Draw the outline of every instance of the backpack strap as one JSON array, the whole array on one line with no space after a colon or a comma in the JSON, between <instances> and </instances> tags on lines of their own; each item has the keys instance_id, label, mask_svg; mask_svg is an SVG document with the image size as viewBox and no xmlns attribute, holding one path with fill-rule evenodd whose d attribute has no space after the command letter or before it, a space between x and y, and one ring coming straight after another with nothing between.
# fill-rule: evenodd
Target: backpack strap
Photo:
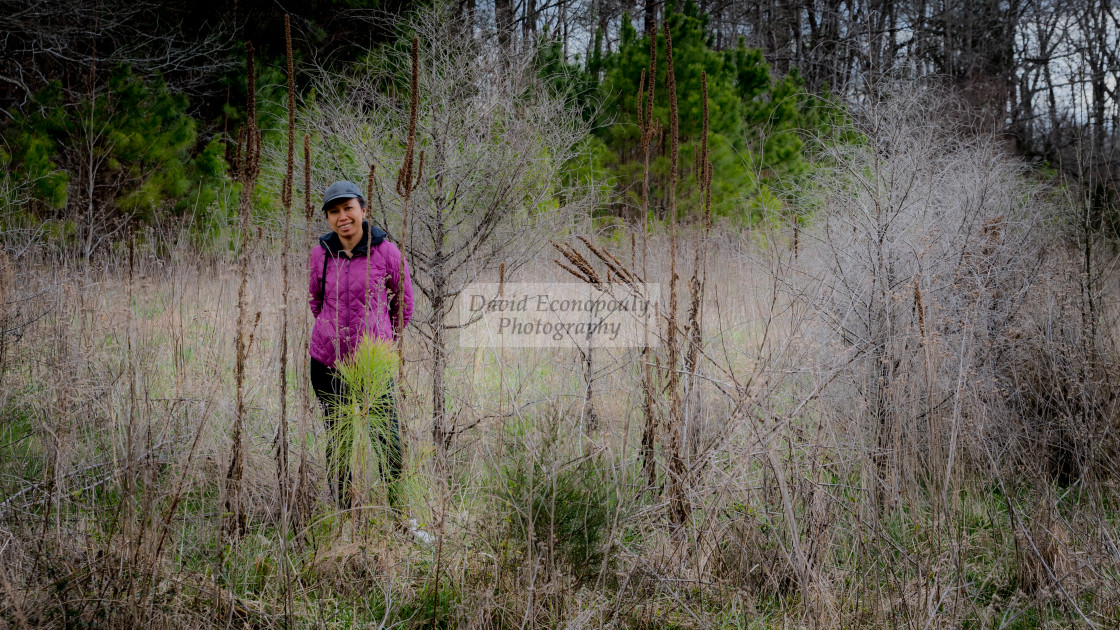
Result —
<instances>
[{"instance_id":1,"label":"backpack strap","mask_svg":"<svg viewBox=\"0 0 1120 630\"><path fill-rule=\"evenodd\" d=\"M322 273L321 277L320 290L320 294L325 302L325 277L329 255L329 251L324 247L324 257Z\"/></svg>"}]
</instances>

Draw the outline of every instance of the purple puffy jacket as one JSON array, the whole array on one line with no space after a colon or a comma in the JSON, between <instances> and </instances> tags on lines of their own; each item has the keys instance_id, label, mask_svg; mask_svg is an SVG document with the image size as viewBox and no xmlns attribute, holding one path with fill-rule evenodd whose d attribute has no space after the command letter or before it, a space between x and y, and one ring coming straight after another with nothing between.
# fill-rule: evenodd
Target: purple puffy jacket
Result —
<instances>
[{"instance_id":1,"label":"purple puffy jacket","mask_svg":"<svg viewBox=\"0 0 1120 630\"><path fill-rule=\"evenodd\" d=\"M329 367L353 352L364 333L375 339L394 340L398 300L403 299L402 329L409 323L413 310L413 295L408 268L397 246L387 240L384 231L363 221L363 238L352 250L352 258L347 258L338 235L332 232L321 237L318 245L312 251L308 262L309 282L309 306L316 317L308 350L311 357Z\"/></svg>"}]
</instances>

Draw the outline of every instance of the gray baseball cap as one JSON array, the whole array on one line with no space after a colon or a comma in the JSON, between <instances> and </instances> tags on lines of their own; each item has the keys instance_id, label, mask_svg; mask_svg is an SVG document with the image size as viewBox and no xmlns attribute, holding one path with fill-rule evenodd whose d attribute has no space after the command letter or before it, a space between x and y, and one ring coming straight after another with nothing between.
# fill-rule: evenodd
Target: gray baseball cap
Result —
<instances>
[{"instance_id":1,"label":"gray baseball cap","mask_svg":"<svg viewBox=\"0 0 1120 630\"><path fill-rule=\"evenodd\" d=\"M326 190L324 194L321 210L324 211L336 202L342 200L354 198L362 198L361 193L356 185L349 181L339 181L330 185Z\"/></svg>"}]
</instances>

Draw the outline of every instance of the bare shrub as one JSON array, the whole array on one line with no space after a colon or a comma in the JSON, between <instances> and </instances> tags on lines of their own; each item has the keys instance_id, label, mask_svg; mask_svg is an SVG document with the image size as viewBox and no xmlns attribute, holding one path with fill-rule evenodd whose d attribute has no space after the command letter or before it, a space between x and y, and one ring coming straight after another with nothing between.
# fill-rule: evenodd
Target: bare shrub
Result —
<instances>
[{"instance_id":1,"label":"bare shrub","mask_svg":"<svg viewBox=\"0 0 1120 630\"><path fill-rule=\"evenodd\" d=\"M422 178L409 187L378 185L371 201L371 214L394 239L402 237L421 297L417 320L430 360L434 444L443 450L456 432L454 410L445 409L447 357L451 341L448 318L454 299L465 285L487 274L494 275L502 262L511 276L532 257L550 236L569 224L575 212L590 210L594 192L589 183L564 180L564 165L576 156L578 144L590 130L568 104L567 95L555 92L534 70L532 50L513 55L499 47L492 36L460 30L444 11L420 14L410 25L418 39L418 90L415 116L412 99L385 87L412 73L411 51L392 49L371 58L367 67L346 77L320 70L314 80L316 97L305 112L304 123L321 141L313 150L314 186L363 172L373 163L384 173L403 172L414 148L424 155ZM401 233L406 188L409 202L407 235ZM409 135L415 124L415 142Z\"/></svg>"},{"instance_id":2,"label":"bare shrub","mask_svg":"<svg viewBox=\"0 0 1120 630\"><path fill-rule=\"evenodd\" d=\"M1007 418L997 395L1006 351L1048 262L1043 235L1056 216L1043 188L1029 181L1022 165L1005 154L996 139L953 123L952 101L936 90L898 87L857 114L856 128L865 141L823 147L822 158L827 166L816 171L811 191L817 202L816 215L802 235L798 287L812 302L817 317L812 333L837 360L822 362L819 370L838 372L827 392L834 417L851 441L845 446L870 453L874 468L863 471L882 497L894 496L921 483L933 483L943 494L967 448Z\"/></svg>"},{"instance_id":3,"label":"bare shrub","mask_svg":"<svg viewBox=\"0 0 1120 630\"><path fill-rule=\"evenodd\" d=\"M1074 618L1087 623L1070 559L1078 551L1107 564L1107 553L1090 540L1109 518L1074 521L1061 516L1053 484L1084 483L1115 475L1115 351L1105 340L1094 338L1077 274L1075 240L1063 238L1067 219L1060 194L1038 181L992 137L969 125L968 111L936 88L895 85L855 114L856 141L820 145L822 165L801 198L813 202L814 220L800 232L800 257L778 281L808 306L803 330L813 361L802 370L820 389L813 440L824 449L806 461L805 480L819 485L821 477L809 472L819 465L841 490L829 499L858 505L859 532L870 523L876 544L896 549L908 543L891 523L915 521L916 532L928 526L933 543L910 556L925 581L918 580L904 567L885 569L900 596L891 602L892 614L934 616L946 590L965 578L952 567L969 563L960 547L975 544L968 534L952 533L950 523L974 522L977 497L1010 528L1018 561L1006 567L1012 587L1060 600ZM806 534L813 530L813 492L801 493ZM1090 483L1086 497L1090 505L1112 492ZM836 545L849 537L842 529Z\"/></svg>"},{"instance_id":4,"label":"bare shrub","mask_svg":"<svg viewBox=\"0 0 1120 630\"><path fill-rule=\"evenodd\" d=\"M1067 272L1036 288L1027 308L1027 316L1006 347L1001 380L1002 392L1012 420L1018 420L1017 426L1022 434L1020 474L1052 478L1063 484L1108 482L1120 470L1118 432L1120 413L1120 385L1117 381L1118 358L1112 336L1093 335L1086 294L1077 290L1076 265L1068 259L1076 252L1060 252L1056 255L1066 263Z\"/></svg>"}]
</instances>

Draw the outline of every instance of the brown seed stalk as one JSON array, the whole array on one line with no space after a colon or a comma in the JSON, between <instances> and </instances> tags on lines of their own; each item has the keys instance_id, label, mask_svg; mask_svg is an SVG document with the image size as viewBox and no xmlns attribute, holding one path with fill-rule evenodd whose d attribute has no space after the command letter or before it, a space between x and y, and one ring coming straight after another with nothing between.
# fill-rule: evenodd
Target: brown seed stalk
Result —
<instances>
[{"instance_id":1,"label":"brown seed stalk","mask_svg":"<svg viewBox=\"0 0 1120 630\"><path fill-rule=\"evenodd\" d=\"M625 269L616 264L615 260L607 255L605 248L601 249L597 247L588 239L582 235L577 237L595 256L605 263L608 269L608 272L612 272L620 279L627 282L631 281Z\"/></svg>"},{"instance_id":2,"label":"brown seed stalk","mask_svg":"<svg viewBox=\"0 0 1120 630\"><path fill-rule=\"evenodd\" d=\"M282 290L281 299L282 324L279 347L280 359L279 374L280 412L275 447L278 483L281 503L281 513L282 529L287 527L290 504L288 460L287 411L287 349L289 316L288 312L290 231L293 190L295 150L295 89L290 16L285 14L284 25L288 78L288 147L282 199L284 210L283 247L281 257Z\"/></svg>"},{"instance_id":3,"label":"brown seed stalk","mask_svg":"<svg viewBox=\"0 0 1120 630\"><path fill-rule=\"evenodd\" d=\"M240 257L238 266L240 279L238 294L238 314L235 338L235 366L236 412L231 439L231 456L226 475L225 498L225 510L227 517L224 527L225 534L232 540L238 539L244 531L246 523L241 494L244 464L243 429L247 412L244 397L244 383L248 351L252 341L252 333L246 344L245 335L248 302L248 268L252 229L252 197L256 178L259 172L260 144L260 134L256 127L254 50L250 41L246 46L247 82L248 101L245 128L245 150L241 160L240 182L242 186L239 205L240 223Z\"/></svg>"},{"instance_id":4,"label":"brown seed stalk","mask_svg":"<svg viewBox=\"0 0 1120 630\"><path fill-rule=\"evenodd\" d=\"M646 104L642 131L643 175L641 197L642 229L642 277L648 277L649 246L648 239L650 206L649 202L651 142L657 133L658 123L653 115L656 78L656 63L657 35L655 27L651 20L648 36L650 41L646 91ZM656 391L653 381L653 372L651 364L652 354L649 341L649 318L645 317L643 324L642 370L642 406L644 423L642 438L642 453L643 467L649 488L657 488L655 459L658 421L655 405Z\"/></svg>"},{"instance_id":5,"label":"brown seed stalk","mask_svg":"<svg viewBox=\"0 0 1120 630\"><path fill-rule=\"evenodd\" d=\"M569 266L563 262L557 259L553 259L553 262L566 271L581 281L589 284L593 284L593 281L583 273Z\"/></svg>"},{"instance_id":6,"label":"brown seed stalk","mask_svg":"<svg viewBox=\"0 0 1120 630\"><path fill-rule=\"evenodd\" d=\"M629 282L644 282L632 268L626 266L606 248L602 248L602 253L613 261L625 274ZM631 236L631 260L634 256L634 246L633 233Z\"/></svg>"},{"instance_id":7,"label":"brown seed stalk","mask_svg":"<svg viewBox=\"0 0 1120 630\"><path fill-rule=\"evenodd\" d=\"M585 276L587 282L596 286L602 283L602 280L589 261L573 248L564 244L560 244L553 242L551 244L577 269Z\"/></svg>"},{"instance_id":8,"label":"brown seed stalk","mask_svg":"<svg viewBox=\"0 0 1120 630\"><path fill-rule=\"evenodd\" d=\"M670 228L670 267L669 316L666 334L668 355L668 389L670 408L669 423L670 451L670 520L677 526L683 526L688 519L691 511L686 494L684 477L687 471L682 455L683 441L683 406L681 397L678 367L680 352L677 334L678 317L677 224L676 188L679 165L679 130L678 111L672 43L668 16L663 23L666 40L667 88L669 96L670 122L670 174L668 188L668 216Z\"/></svg>"},{"instance_id":9,"label":"brown seed stalk","mask_svg":"<svg viewBox=\"0 0 1120 630\"><path fill-rule=\"evenodd\" d=\"M405 154L397 179L397 192L402 198L402 229L399 244L402 252L401 261L401 274L405 274L407 254L409 207L412 194L419 186L423 176L424 152L421 150L419 167L414 179L412 170L415 147L419 100L419 76L418 37L413 37L411 50L410 109L408 134ZM403 354L404 323L403 319L404 299L398 299L396 313L398 335L397 340L397 350L399 356ZM403 381L404 360L399 361L398 381Z\"/></svg>"}]
</instances>

